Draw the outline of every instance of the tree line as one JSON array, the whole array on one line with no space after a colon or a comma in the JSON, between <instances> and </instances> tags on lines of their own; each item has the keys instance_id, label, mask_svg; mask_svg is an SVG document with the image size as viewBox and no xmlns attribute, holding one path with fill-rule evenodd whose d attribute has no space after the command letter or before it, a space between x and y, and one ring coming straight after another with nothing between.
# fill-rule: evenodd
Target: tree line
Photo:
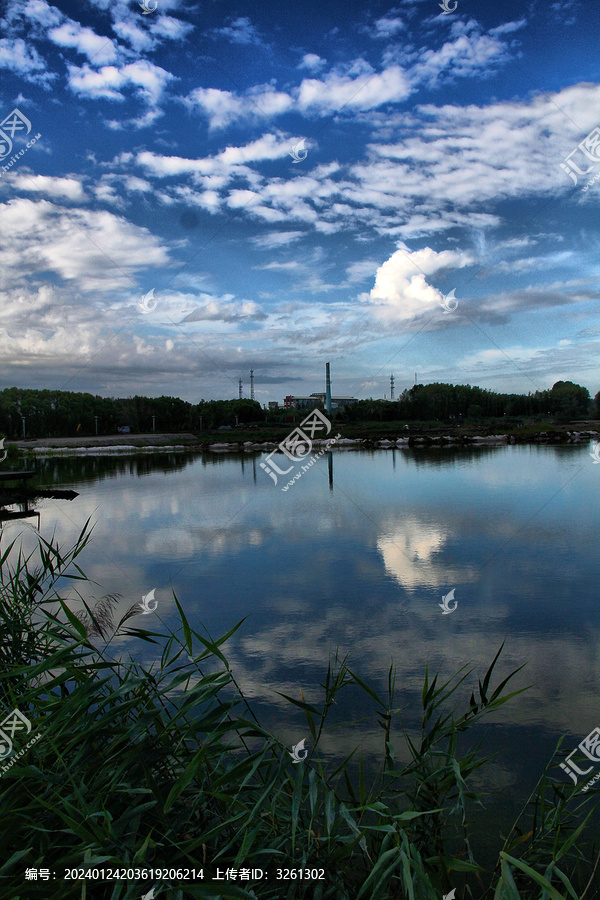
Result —
<instances>
[{"instance_id":1,"label":"tree line","mask_svg":"<svg viewBox=\"0 0 600 900\"><path fill-rule=\"evenodd\" d=\"M235 427L237 417L238 423L264 422L265 414L258 402L249 400L215 401L201 401L196 405L175 397L163 396L156 398L137 396L129 398L106 398L91 394L62 391L23 389L12 387L0 391L0 433L11 439L23 438L23 418L26 438L86 436L116 434L119 428L128 427L132 433L152 432L154 425L157 432L195 432L217 428L223 425Z\"/></svg>"},{"instance_id":2,"label":"tree line","mask_svg":"<svg viewBox=\"0 0 600 900\"><path fill-rule=\"evenodd\" d=\"M527 394L504 394L474 386L437 383L424 385L420 384L404 391L396 401L367 400L356 402L344 410L344 420L348 422L377 421L391 421L473 419L512 417L549 416L566 421L600 414L600 391L592 404L588 389L569 381L560 381L555 383L551 389Z\"/></svg>"},{"instance_id":3,"label":"tree line","mask_svg":"<svg viewBox=\"0 0 600 900\"><path fill-rule=\"evenodd\" d=\"M119 428L128 427L132 433L152 432L154 423L157 432L198 432L230 426L288 422L307 413L281 409L267 412L254 400L201 400L197 405L168 395L155 398L137 396L126 398L106 398L91 394L62 391L23 389L12 387L0 391L0 433L11 440L23 437L23 418L26 438L105 435L115 434ZM341 422L356 423L372 421L418 421L548 416L564 421L600 415L600 391L592 402L587 389L570 381L559 381L549 390L526 394L503 394L473 386L438 383L414 386L404 391L396 401L364 400L333 412L334 417Z\"/></svg>"}]
</instances>

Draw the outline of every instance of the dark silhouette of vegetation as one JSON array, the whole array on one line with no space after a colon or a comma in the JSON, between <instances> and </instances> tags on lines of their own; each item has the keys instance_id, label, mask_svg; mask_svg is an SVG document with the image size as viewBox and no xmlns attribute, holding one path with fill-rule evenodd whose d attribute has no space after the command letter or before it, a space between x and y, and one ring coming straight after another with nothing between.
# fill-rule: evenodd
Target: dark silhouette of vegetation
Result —
<instances>
[{"instance_id":1,"label":"dark silhouette of vegetation","mask_svg":"<svg viewBox=\"0 0 600 900\"><path fill-rule=\"evenodd\" d=\"M266 413L255 400L202 400L196 404L172 397L149 398L138 396L125 399L100 397L85 393L44 390L27 390L13 387L0 391L0 433L13 440L23 436L23 416L28 438L86 436L95 435L97 417L98 436L115 434L120 426L128 426L132 434L153 431L153 416L157 432L168 433L209 431L228 426L286 422L303 411L281 409ZM600 391L592 404L588 389L569 381L559 381L549 390L522 395L497 393L474 386L438 383L416 386L404 391L397 401L363 400L336 411L337 418L348 423L450 420L470 419L475 422L487 418L549 416L563 422L599 414Z\"/></svg>"},{"instance_id":2,"label":"dark silhouette of vegetation","mask_svg":"<svg viewBox=\"0 0 600 900\"><path fill-rule=\"evenodd\" d=\"M587 389L571 382L559 381L549 390L530 393L526 395L497 393L474 386L437 383L415 386L403 392L397 401L369 400L362 401L345 408L344 415L347 422L380 421L416 421L513 417L550 416L566 421L575 418L584 418L594 412Z\"/></svg>"},{"instance_id":3,"label":"dark silhouette of vegetation","mask_svg":"<svg viewBox=\"0 0 600 900\"><path fill-rule=\"evenodd\" d=\"M264 421L264 414L259 403L249 400L215 401L203 401L195 405L178 398L163 396L157 398L135 397L124 399L106 398L85 393L44 390L28 390L11 387L0 392L0 433L13 440L23 437L23 417L25 417L25 433L28 438L53 437L91 436L96 434L96 416L99 435L115 434L120 426L129 426L131 433L152 432L154 415L156 431L165 433L196 432L202 429L213 429L225 425L236 426L236 415L240 424Z\"/></svg>"}]
</instances>

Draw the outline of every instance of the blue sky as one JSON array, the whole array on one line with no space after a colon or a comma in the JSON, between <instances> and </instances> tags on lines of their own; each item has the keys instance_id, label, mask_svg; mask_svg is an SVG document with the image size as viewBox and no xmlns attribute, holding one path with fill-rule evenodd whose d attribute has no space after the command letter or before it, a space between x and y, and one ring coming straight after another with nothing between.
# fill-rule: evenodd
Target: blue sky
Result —
<instances>
[{"instance_id":1,"label":"blue sky","mask_svg":"<svg viewBox=\"0 0 600 900\"><path fill-rule=\"evenodd\" d=\"M184 3L179 0L144 0L149 8L113 0L50 4L47 0L16 0L3 15L1 32L0 155L1 382L5 385L76 390L116 396L172 394L191 400L236 397L239 376L249 396L249 369L255 369L255 397L261 402L324 389L324 362L331 361L334 394L389 397L389 374L395 373L397 394L415 380L463 382L504 391L532 392L567 378L583 384L594 394L600 389L599 259L600 125L600 5L594 0L503 2L448 0L446 14L436 0L360 3Z\"/></svg>"}]
</instances>

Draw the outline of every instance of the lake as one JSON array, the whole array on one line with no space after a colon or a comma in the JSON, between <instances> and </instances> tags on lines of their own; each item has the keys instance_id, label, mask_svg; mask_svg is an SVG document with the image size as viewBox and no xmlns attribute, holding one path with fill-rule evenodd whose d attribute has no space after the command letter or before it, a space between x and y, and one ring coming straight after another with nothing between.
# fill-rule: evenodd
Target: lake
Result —
<instances>
[{"instance_id":1,"label":"lake","mask_svg":"<svg viewBox=\"0 0 600 900\"><path fill-rule=\"evenodd\" d=\"M565 747L572 749L600 723L600 555L598 551L600 466L593 465L588 442L577 445L336 451L323 457L284 493L259 466L265 456L174 453L129 457L50 458L38 461L41 483L75 488L81 494L74 502L40 500L42 534L70 545L89 516L96 523L91 543L80 560L86 574L101 585L92 594L120 593L127 606L154 589L158 615L171 627L178 622L171 590L175 590L191 624L217 638L245 616L249 617L226 647L236 678L265 724L271 725L288 746L309 737L303 713L288 704L277 691L318 703L329 655L337 650L364 679L385 696L390 661L397 665L397 699L410 732L417 722L425 666L448 677L466 663L482 676L502 642L507 642L499 666L500 677L525 662L515 686L534 686L493 714L481 730L485 751L498 754L475 781L486 796L489 816L503 826L526 801L560 735L567 732ZM368 763L381 748L382 734L365 701L354 692L340 698L321 751L340 758L359 745ZM25 546L32 546L32 525L15 522L4 525L4 540L22 533ZM149 660L149 645L124 638L134 652ZM453 612L444 615L439 603L454 590ZM153 627L150 614L131 621L134 626ZM476 675L467 680L469 697Z\"/></svg>"}]
</instances>

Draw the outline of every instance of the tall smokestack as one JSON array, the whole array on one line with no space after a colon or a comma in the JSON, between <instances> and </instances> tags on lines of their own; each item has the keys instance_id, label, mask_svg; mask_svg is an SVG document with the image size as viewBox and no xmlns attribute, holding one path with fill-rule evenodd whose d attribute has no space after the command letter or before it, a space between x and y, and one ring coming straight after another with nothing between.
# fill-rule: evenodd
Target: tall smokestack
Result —
<instances>
[{"instance_id":1,"label":"tall smokestack","mask_svg":"<svg viewBox=\"0 0 600 900\"><path fill-rule=\"evenodd\" d=\"M240 401L242 399L243 383L241 377L239 380L239 397Z\"/></svg>"},{"instance_id":2,"label":"tall smokestack","mask_svg":"<svg viewBox=\"0 0 600 900\"><path fill-rule=\"evenodd\" d=\"M254 379L253 370L250 370L250 396L251 400L254 400Z\"/></svg>"},{"instance_id":3,"label":"tall smokestack","mask_svg":"<svg viewBox=\"0 0 600 900\"><path fill-rule=\"evenodd\" d=\"M394 401L394 378L393 373L390 377L390 397L391 401Z\"/></svg>"},{"instance_id":4,"label":"tall smokestack","mask_svg":"<svg viewBox=\"0 0 600 900\"><path fill-rule=\"evenodd\" d=\"M326 410L329 415L331 412L331 388L330 369L330 365L328 361L326 364Z\"/></svg>"}]
</instances>

